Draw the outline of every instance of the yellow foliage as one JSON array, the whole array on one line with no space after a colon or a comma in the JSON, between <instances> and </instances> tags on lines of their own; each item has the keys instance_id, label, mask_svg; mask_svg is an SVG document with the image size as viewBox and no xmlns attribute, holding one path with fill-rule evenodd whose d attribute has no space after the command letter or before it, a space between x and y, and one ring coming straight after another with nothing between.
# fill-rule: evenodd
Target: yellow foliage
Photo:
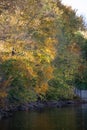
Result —
<instances>
[{"instance_id":1,"label":"yellow foliage","mask_svg":"<svg viewBox=\"0 0 87 130\"><path fill-rule=\"evenodd\" d=\"M56 52L54 48L49 48L51 47L45 49L47 50L44 51L48 52L46 53L50 55L51 60L53 60L55 58Z\"/></svg>"},{"instance_id":2,"label":"yellow foliage","mask_svg":"<svg viewBox=\"0 0 87 130\"><path fill-rule=\"evenodd\" d=\"M38 27L40 24L41 23L39 19L35 19L33 22L33 24L34 28Z\"/></svg>"},{"instance_id":3,"label":"yellow foliage","mask_svg":"<svg viewBox=\"0 0 87 130\"><path fill-rule=\"evenodd\" d=\"M51 58L52 61L55 57L56 53L55 43L56 44L57 43L56 39L52 39L50 36L49 38L45 40L45 46L46 44L45 49L45 53L46 51L48 55L49 54Z\"/></svg>"},{"instance_id":4,"label":"yellow foliage","mask_svg":"<svg viewBox=\"0 0 87 130\"><path fill-rule=\"evenodd\" d=\"M41 87L41 91L42 93L46 93L48 89L48 84L47 83L43 83Z\"/></svg>"},{"instance_id":5,"label":"yellow foliage","mask_svg":"<svg viewBox=\"0 0 87 130\"><path fill-rule=\"evenodd\" d=\"M52 22L54 19L55 18L51 18L47 17L44 19L48 22Z\"/></svg>"},{"instance_id":6,"label":"yellow foliage","mask_svg":"<svg viewBox=\"0 0 87 130\"><path fill-rule=\"evenodd\" d=\"M41 93L41 88L38 86L36 86L35 89L36 93L39 94Z\"/></svg>"},{"instance_id":7,"label":"yellow foliage","mask_svg":"<svg viewBox=\"0 0 87 130\"><path fill-rule=\"evenodd\" d=\"M53 67L51 66L47 66L49 67L45 67L44 70L45 73L48 73L52 74L53 71Z\"/></svg>"},{"instance_id":8,"label":"yellow foliage","mask_svg":"<svg viewBox=\"0 0 87 130\"><path fill-rule=\"evenodd\" d=\"M61 13L60 14L63 12L60 13L60 11L58 7L55 7L54 10L55 13L57 14Z\"/></svg>"},{"instance_id":9,"label":"yellow foliage","mask_svg":"<svg viewBox=\"0 0 87 130\"><path fill-rule=\"evenodd\" d=\"M29 73L33 76L36 76L36 73L33 69L33 67L28 67L28 69Z\"/></svg>"},{"instance_id":10,"label":"yellow foliage","mask_svg":"<svg viewBox=\"0 0 87 130\"><path fill-rule=\"evenodd\" d=\"M74 43L69 46L68 47L69 51L70 51L74 53L79 54L81 50L79 46L75 43Z\"/></svg>"},{"instance_id":11,"label":"yellow foliage","mask_svg":"<svg viewBox=\"0 0 87 130\"><path fill-rule=\"evenodd\" d=\"M17 18L14 16L12 16L10 17L11 21L10 19L10 24L13 25L17 24Z\"/></svg>"},{"instance_id":12,"label":"yellow foliage","mask_svg":"<svg viewBox=\"0 0 87 130\"><path fill-rule=\"evenodd\" d=\"M7 97L7 93L4 91L0 91L0 99Z\"/></svg>"},{"instance_id":13,"label":"yellow foliage","mask_svg":"<svg viewBox=\"0 0 87 130\"><path fill-rule=\"evenodd\" d=\"M13 79L11 75L8 79L0 83L0 88L2 88L2 89L9 86Z\"/></svg>"},{"instance_id":14,"label":"yellow foliage","mask_svg":"<svg viewBox=\"0 0 87 130\"><path fill-rule=\"evenodd\" d=\"M57 41L55 41L57 40L50 37L46 39L45 42L46 46L49 46L49 44L53 44L51 46L53 45L54 47L54 43L55 45Z\"/></svg>"},{"instance_id":15,"label":"yellow foliage","mask_svg":"<svg viewBox=\"0 0 87 130\"><path fill-rule=\"evenodd\" d=\"M48 84L47 83L43 83L42 86L38 87L40 86L35 87L36 94L37 93L39 94L44 93L45 94L47 92L48 88Z\"/></svg>"},{"instance_id":16,"label":"yellow foliage","mask_svg":"<svg viewBox=\"0 0 87 130\"><path fill-rule=\"evenodd\" d=\"M18 76L20 75L22 77L21 79L23 79L23 77L26 77L27 79L31 79L35 77L36 83L35 91L38 93L46 93L47 89L48 91L48 86L47 81L52 78L53 72L53 67L50 65L49 65L54 58L56 53L55 44L57 42L55 38L56 30L54 22L55 22L55 18L53 17L51 17L49 9L53 9L52 12L58 12L58 9L53 7L55 6L54 4L49 2L49 0L43 1L45 0L43 0L39 3L35 0L34 1L30 0L26 1L27 2L24 1L23 9L21 8L22 6L20 1L20 6L15 7L14 12L10 13L8 10L5 16L5 13L1 19L4 26L5 24L6 26L6 34L8 34L6 40L5 44L3 44L2 49L0 49L3 52L2 57L3 63L7 63L7 61L11 60L12 69L10 65L10 67L11 71L10 71L13 76L13 78L17 71L19 73ZM0 86L3 86L3 88L10 85L10 84L12 80L15 81L11 78L9 78L9 79L3 82ZM12 56L12 49L13 47L16 51L15 55ZM26 80L24 84L25 86L29 86L27 84L32 81L27 82L29 81ZM46 3L47 1L47 5ZM46 18L45 16L46 14Z\"/></svg>"},{"instance_id":17,"label":"yellow foliage","mask_svg":"<svg viewBox=\"0 0 87 130\"><path fill-rule=\"evenodd\" d=\"M53 76L53 67L51 66L47 66L49 67L45 67L44 70L45 76L48 78L46 79L51 79Z\"/></svg>"}]
</instances>

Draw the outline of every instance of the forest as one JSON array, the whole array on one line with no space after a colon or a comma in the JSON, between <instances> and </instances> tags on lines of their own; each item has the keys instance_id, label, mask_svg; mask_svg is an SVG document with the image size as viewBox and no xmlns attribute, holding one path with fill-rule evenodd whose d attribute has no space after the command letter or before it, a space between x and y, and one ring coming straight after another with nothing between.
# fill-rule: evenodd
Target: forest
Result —
<instances>
[{"instance_id":1,"label":"forest","mask_svg":"<svg viewBox=\"0 0 87 130\"><path fill-rule=\"evenodd\" d=\"M87 27L84 21L82 16L77 16L75 10L68 6L63 5L60 0L1 0L0 3L0 108L7 106L5 105L10 105L14 104L16 105L36 101L39 99L43 101L50 100L59 100L72 99L76 98L74 91L75 88L87 90Z\"/></svg>"}]
</instances>

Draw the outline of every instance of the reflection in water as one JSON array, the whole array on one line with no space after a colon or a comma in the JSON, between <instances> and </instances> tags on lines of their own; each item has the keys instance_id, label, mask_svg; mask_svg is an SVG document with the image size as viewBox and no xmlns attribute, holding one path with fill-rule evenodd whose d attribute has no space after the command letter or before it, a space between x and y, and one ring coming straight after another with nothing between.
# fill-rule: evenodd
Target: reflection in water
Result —
<instances>
[{"instance_id":1,"label":"reflection in water","mask_svg":"<svg viewBox=\"0 0 87 130\"><path fill-rule=\"evenodd\" d=\"M40 111L23 112L16 112L13 117L9 118L10 119L5 119L0 121L0 130L87 130L87 104L84 104L84 105L76 107L72 107L57 109L48 109Z\"/></svg>"}]
</instances>

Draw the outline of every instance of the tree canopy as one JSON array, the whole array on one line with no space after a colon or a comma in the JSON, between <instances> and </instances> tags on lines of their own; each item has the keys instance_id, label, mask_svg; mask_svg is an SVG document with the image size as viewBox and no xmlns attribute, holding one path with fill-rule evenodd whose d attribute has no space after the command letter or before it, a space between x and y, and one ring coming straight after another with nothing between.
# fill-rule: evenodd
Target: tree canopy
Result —
<instances>
[{"instance_id":1,"label":"tree canopy","mask_svg":"<svg viewBox=\"0 0 87 130\"><path fill-rule=\"evenodd\" d=\"M74 98L74 92L73 90L75 86L81 87L86 89L87 83L86 79L87 75L86 73L87 69L86 65L87 61L87 46L86 44L87 40L82 33L82 29L84 33L86 30L82 16L77 16L75 10L69 7L63 5L60 0L57 1L55 0L1 0L0 7L0 95L1 105L6 102L11 103L22 103L26 102L35 101L39 98L42 100L63 99Z\"/></svg>"}]
</instances>

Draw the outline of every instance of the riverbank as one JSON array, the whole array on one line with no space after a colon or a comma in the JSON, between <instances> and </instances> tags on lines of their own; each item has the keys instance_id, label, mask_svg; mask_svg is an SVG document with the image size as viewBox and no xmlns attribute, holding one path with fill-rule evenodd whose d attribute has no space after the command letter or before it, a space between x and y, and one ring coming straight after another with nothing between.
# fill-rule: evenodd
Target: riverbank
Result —
<instances>
[{"instance_id":1,"label":"riverbank","mask_svg":"<svg viewBox=\"0 0 87 130\"><path fill-rule=\"evenodd\" d=\"M2 109L0 109L0 119L5 118L7 118L13 115L13 112L18 111L29 111L34 110L32 111L39 110L46 108L59 108L66 107L72 105L77 105L85 103L87 103L86 101L78 100L63 100L65 101L59 100L61 101L39 101L27 103L19 105L15 106L17 105L10 105L9 107Z\"/></svg>"}]
</instances>

